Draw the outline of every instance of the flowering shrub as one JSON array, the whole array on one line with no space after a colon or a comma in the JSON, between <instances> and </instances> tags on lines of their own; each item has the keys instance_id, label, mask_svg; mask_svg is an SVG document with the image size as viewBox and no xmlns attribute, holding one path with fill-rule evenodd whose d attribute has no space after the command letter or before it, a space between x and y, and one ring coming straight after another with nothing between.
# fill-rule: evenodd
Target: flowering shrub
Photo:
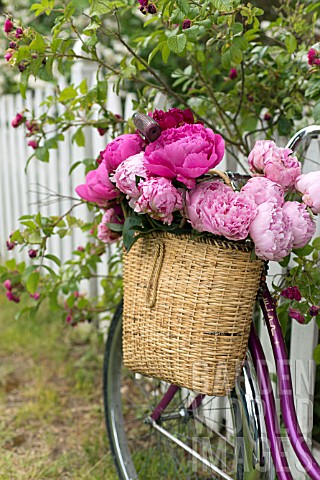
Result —
<instances>
[{"instance_id":1,"label":"flowering shrub","mask_svg":"<svg viewBox=\"0 0 320 480\"><path fill-rule=\"evenodd\" d=\"M320 121L319 45L315 27L319 13L317 3L280 0L270 16L268 1L264 5L265 12L254 3L235 0L214 0L199 2L184 0L130 0L123 2L92 0L40 0L32 3L30 14L13 12L9 6L3 22L3 57L13 79L20 78L20 92L24 98L32 78L55 84L54 94L46 99L42 113L37 117L26 109L18 112L12 123L13 128L25 129L31 160L50 161L50 154L71 130L73 143L80 147L85 145L87 128L91 128L117 139L91 158L78 158L70 172L82 164L86 175L86 182L77 188L78 195L86 201L91 212L90 222L75 216L74 211L81 202L75 202L70 211L48 216L39 213L22 217L20 226L7 241L7 250L23 247L37 252L26 264L9 260L0 270L0 282L11 281L12 289L3 288L11 301L18 301L26 290L32 297L31 312L36 312L40 302L48 298L51 308L60 309L69 324L97 319L98 314L114 307L121 294L121 279L116 271L122 254L109 255L109 274L100 280L104 295L94 299L78 294L82 280L97 276L97 267L111 242L115 242L122 234L127 247L139 229L165 228L171 231L196 231L198 235L221 235L233 241L254 240L256 254L290 267L286 276L279 276L275 290L278 299L285 288L298 287L302 299L282 296L278 308L284 328L289 308L299 311L306 322L313 316L319 319L318 266L320 239L309 240L314 229L313 215L320 212L317 175L302 174L297 158L285 149L279 148L271 141L279 135L288 137L301 127ZM136 132L132 122L107 108L111 83L116 92L136 91L135 110L152 114L163 134L155 143L147 144ZM237 161L241 155L248 158L252 177L242 189L235 192L219 180L206 178L208 170L218 165L225 151ZM56 234L62 239L77 227L88 234L88 243L78 246L66 262L50 254L49 239ZM78 84L72 83L72 66L83 60L96 68L95 82L91 85L84 79ZM173 108L154 111L155 100L160 92ZM253 148L256 138L267 138ZM291 263L287 254L292 248Z\"/></svg>"}]
</instances>

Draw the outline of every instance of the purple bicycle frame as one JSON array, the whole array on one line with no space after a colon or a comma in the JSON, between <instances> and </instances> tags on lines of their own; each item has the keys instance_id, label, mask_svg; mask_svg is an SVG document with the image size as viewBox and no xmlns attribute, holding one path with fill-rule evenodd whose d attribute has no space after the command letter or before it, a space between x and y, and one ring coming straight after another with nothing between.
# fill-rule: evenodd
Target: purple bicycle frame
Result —
<instances>
[{"instance_id":1,"label":"purple bicycle frame","mask_svg":"<svg viewBox=\"0 0 320 480\"><path fill-rule=\"evenodd\" d=\"M280 404L282 416L290 442L298 458L305 470L312 480L320 480L320 468L313 456L304 438L299 425L294 405L292 381L286 348L274 302L266 284L263 284L260 304L266 322L275 360L279 385ZM261 344L254 327L252 327L249 340L249 348L257 374L270 449L278 480L293 480L285 454L281 438L273 391L266 361ZM151 414L152 421L157 422L166 408L180 388L172 384ZM188 407L188 411L191 412L199 407L205 395L198 395Z\"/></svg>"}]
</instances>

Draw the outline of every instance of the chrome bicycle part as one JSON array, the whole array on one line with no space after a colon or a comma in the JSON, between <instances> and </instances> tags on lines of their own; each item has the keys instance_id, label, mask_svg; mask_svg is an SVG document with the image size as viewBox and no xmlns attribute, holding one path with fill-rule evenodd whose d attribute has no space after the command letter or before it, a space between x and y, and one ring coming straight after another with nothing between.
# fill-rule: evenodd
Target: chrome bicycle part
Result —
<instances>
[{"instance_id":1,"label":"chrome bicycle part","mask_svg":"<svg viewBox=\"0 0 320 480\"><path fill-rule=\"evenodd\" d=\"M299 146L304 142L309 139L316 138L320 135L320 125L312 125L307 127L306 127L297 132L288 142L286 146L286 148L290 148L294 151L296 151Z\"/></svg>"},{"instance_id":2,"label":"chrome bicycle part","mask_svg":"<svg viewBox=\"0 0 320 480\"><path fill-rule=\"evenodd\" d=\"M106 421L110 443L120 480L161 480L188 479L192 480L235 479L257 478L265 480L273 480L274 476L262 441L264 429L259 406L259 395L251 361L249 357L239 379L235 396L217 398L204 396L199 403L195 400L200 397L186 389L179 389L156 422L149 418L169 386L163 382L132 373L122 366L121 337L122 310L120 306L111 325L106 348L104 386Z\"/></svg>"}]
</instances>

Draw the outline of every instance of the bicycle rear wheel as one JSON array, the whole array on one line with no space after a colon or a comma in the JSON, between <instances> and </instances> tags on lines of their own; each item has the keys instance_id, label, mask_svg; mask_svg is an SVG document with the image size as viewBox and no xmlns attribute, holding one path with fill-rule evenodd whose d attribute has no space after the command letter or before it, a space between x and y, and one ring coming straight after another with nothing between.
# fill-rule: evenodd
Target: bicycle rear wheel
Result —
<instances>
[{"instance_id":1,"label":"bicycle rear wheel","mask_svg":"<svg viewBox=\"0 0 320 480\"><path fill-rule=\"evenodd\" d=\"M202 480L223 478L240 480L248 478L271 479L273 475L262 441L263 431L263 422L259 406L258 389L254 375L248 372L248 362L244 370L244 375L238 380L236 392L227 397L204 397L200 405L191 415L188 411L188 407L197 394L186 389L179 390L161 417L158 423L160 431L154 428L149 421L150 415L163 396L169 385L164 382L133 373L122 365L122 305L119 306L109 329L104 365L104 396L107 431L114 460L121 480L170 480L179 479Z\"/></svg>"}]
</instances>

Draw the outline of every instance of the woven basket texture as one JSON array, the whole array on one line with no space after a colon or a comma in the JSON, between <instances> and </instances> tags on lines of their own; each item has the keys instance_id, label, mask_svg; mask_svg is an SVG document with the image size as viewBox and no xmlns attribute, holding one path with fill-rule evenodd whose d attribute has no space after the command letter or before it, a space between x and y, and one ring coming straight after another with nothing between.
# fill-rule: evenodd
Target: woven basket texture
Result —
<instances>
[{"instance_id":1,"label":"woven basket texture","mask_svg":"<svg viewBox=\"0 0 320 480\"><path fill-rule=\"evenodd\" d=\"M215 240L205 237L195 238L190 235L175 235L165 232L146 235L134 244L129 253L124 255L124 299L123 336L124 364L132 370L156 378L208 395L224 395L232 390L246 353L254 303L259 285L264 262L260 260L252 260L250 246L241 243Z\"/></svg>"}]
</instances>

